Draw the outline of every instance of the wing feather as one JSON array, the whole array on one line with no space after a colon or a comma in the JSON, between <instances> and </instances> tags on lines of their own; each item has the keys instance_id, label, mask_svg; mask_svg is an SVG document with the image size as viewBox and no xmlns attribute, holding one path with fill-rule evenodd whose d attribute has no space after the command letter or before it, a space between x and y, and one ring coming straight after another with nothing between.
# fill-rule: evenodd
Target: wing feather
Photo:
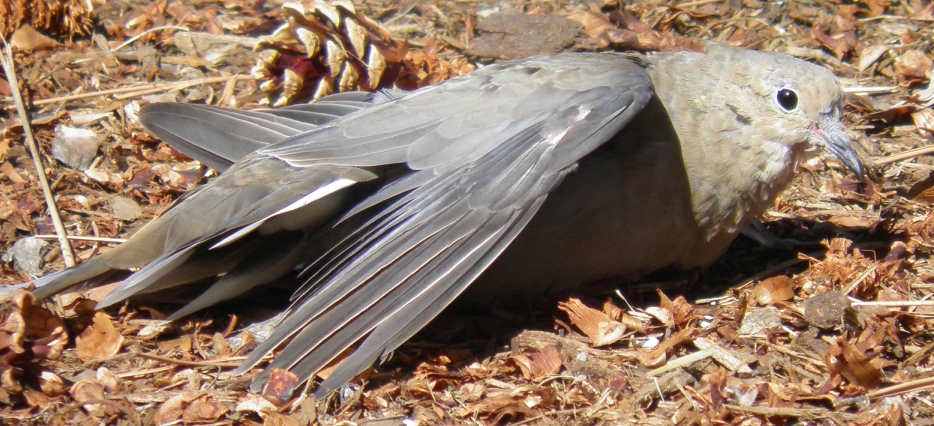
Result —
<instances>
[{"instance_id":1,"label":"wing feather","mask_svg":"<svg viewBox=\"0 0 934 426\"><path fill-rule=\"evenodd\" d=\"M542 73L544 81L536 80L536 72L522 68L555 68L557 64L525 60L514 68L506 66L472 78L413 94L336 121L316 137L335 137L353 147L338 157L325 156L329 162L345 161L359 167L377 161L404 161L414 173L386 186L349 213L380 205L382 210L343 240L297 295L290 314L270 338L257 347L239 371L251 368L269 352L289 340L270 367L288 369L305 379L355 343L361 344L322 386L321 393L332 390L402 343L444 308L505 249L575 162L604 143L646 104L652 93L651 83L640 68L616 57L615 67L602 67L607 74L580 81L572 88L559 67ZM293 142L270 147L262 152L292 163L314 162L332 142ZM482 122L484 110L475 104L484 103L494 111L510 111L510 121L487 116L490 125L477 129L449 124L461 118ZM472 86L463 103L453 96L463 86ZM355 121L366 116L370 128L359 129ZM399 133L419 137L403 146ZM557 92L555 103L545 98L548 92ZM510 80L518 77L530 78L531 83Z\"/></svg>"},{"instance_id":2,"label":"wing feather","mask_svg":"<svg viewBox=\"0 0 934 426\"><path fill-rule=\"evenodd\" d=\"M352 345L360 345L320 388L324 393L343 383L377 359L386 356L441 311L496 259L534 215L548 195L581 158L611 139L652 97L651 81L642 68L621 55L575 54L545 56L488 66L472 74L401 96L385 95L386 102L355 111L357 99L336 99L312 112L289 109L267 116L210 110L199 117L235 123L250 129L246 134L263 142L288 135L241 159L206 189L198 191L158 220L158 226L139 232L164 243L151 268L185 263L186 250L201 250L227 237L234 245L244 244L236 230L291 229L301 229L334 243L307 271L308 281L295 295L291 312L268 340L258 346L238 371L248 370L272 350L285 345L271 367L288 368L305 380ZM304 224L289 207L298 203L313 214L329 197L304 206L301 201L331 184L344 194L341 178L358 183L376 177L373 173L390 164L403 171L402 176L348 207L321 207L321 216ZM230 295L233 286L227 282L209 290L209 294ZM149 282L159 282L158 274L143 268ZM333 219L328 229L315 231L326 219ZM317 126L316 118L301 114L316 114L328 124ZM312 121L313 129L300 129L302 120ZM192 308L206 305L207 299L195 301ZM171 130L169 119L160 128ZM198 117L186 126L198 126Z\"/></svg>"}]
</instances>

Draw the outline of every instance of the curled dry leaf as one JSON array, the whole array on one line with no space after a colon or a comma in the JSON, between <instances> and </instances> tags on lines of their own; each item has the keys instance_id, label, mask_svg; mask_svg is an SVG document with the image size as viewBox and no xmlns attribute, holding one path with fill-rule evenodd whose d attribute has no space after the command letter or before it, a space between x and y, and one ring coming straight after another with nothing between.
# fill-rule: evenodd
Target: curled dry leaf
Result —
<instances>
[{"instance_id":1,"label":"curled dry leaf","mask_svg":"<svg viewBox=\"0 0 934 426\"><path fill-rule=\"evenodd\" d=\"M603 33L610 45L617 49L652 51L677 51L681 50L704 51L704 46L693 38L683 36L670 29L659 31L642 22L631 13L623 9L617 9L610 14L610 21L617 24L617 28L608 30Z\"/></svg>"},{"instance_id":2,"label":"curled dry leaf","mask_svg":"<svg viewBox=\"0 0 934 426\"><path fill-rule=\"evenodd\" d=\"M6 178L15 183L25 184L29 181L23 177L18 173L10 162L4 162L0 167L0 171Z\"/></svg>"},{"instance_id":3,"label":"curled dry leaf","mask_svg":"<svg viewBox=\"0 0 934 426\"><path fill-rule=\"evenodd\" d=\"M183 422L187 424L196 423L211 423L219 420L230 411L224 404L217 401L208 394L203 394L193 400L184 408L182 416Z\"/></svg>"},{"instance_id":4,"label":"curled dry leaf","mask_svg":"<svg viewBox=\"0 0 934 426\"><path fill-rule=\"evenodd\" d=\"M873 221L871 220L853 216L847 216L842 215L838 216L835 216L828 219L828 222L838 227L843 228L867 228L873 225Z\"/></svg>"},{"instance_id":5,"label":"curled dry leaf","mask_svg":"<svg viewBox=\"0 0 934 426\"><path fill-rule=\"evenodd\" d=\"M123 336L115 327L109 316L102 312L96 312L93 318L92 324L83 331L76 339L77 356L83 361L88 361L108 358L118 353L123 343Z\"/></svg>"},{"instance_id":6,"label":"curled dry leaf","mask_svg":"<svg viewBox=\"0 0 934 426\"><path fill-rule=\"evenodd\" d=\"M108 392L119 392L123 390L124 383L122 379L120 378L106 367L100 367L96 373L96 379L102 383Z\"/></svg>"},{"instance_id":7,"label":"curled dry leaf","mask_svg":"<svg viewBox=\"0 0 934 426\"><path fill-rule=\"evenodd\" d=\"M885 45L872 45L861 49L859 57L858 69L860 73L864 72L871 66L882 58L890 49L890 47Z\"/></svg>"},{"instance_id":8,"label":"curled dry leaf","mask_svg":"<svg viewBox=\"0 0 934 426\"><path fill-rule=\"evenodd\" d=\"M38 408L46 407L53 401L50 397L41 392L31 389L27 389L23 392L23 396L27 404L31 407Z\"/></svg>"},{"instance_id":9,"label":"curled dry leaf","mask_svg":"<svg viewBox=\"0 0 934 426\"><path fill-rule=\"evenodd\" d=\"M577 22L583 27L583 31L591 38L601 40L600 47L605 47L609 42L605 40L607 32L618 29L608 20L605 15L592 11L581 11L573 13L567 16L567 19Z\"/></svg>"},{"instance_id":10,"label":"curled dry leaf","mask_svg":"<svg viewBox=\"0 0 934 426\"><path fill-rule=\"evenodd\" d=\"M49 396L55 397L64 394L67 389L63 380L56 374L50 371L42 371L38 377L38 383L42 392Z\"/></svg>"},{"instance_id":11,"label":"curled dry leaf","mask_svg":"<svg viewBox=\"0 0 934 426\"><path fill-rule=\"evenodd\" d=\"M39 50L54 47L57 43L52 39L40 33L29 25L24 25L15 31L10 40L10 45L19 50L25 52L31 52L35 50Z\"/></svg>"},{"instance_id":12,"label":"curled dry leaf","mask_svg":"<svg viewBox=\"0 0 934 426\"><path fill-rule=\"evenodd\" d=\"M550 387L531 385L524 385L500 391L487 390L487 397L474 404L463 406L455 410L456 414L463 416L470 414L477 414L486 418L486 424L502 424L523 417L531 417L537 414L538 410L553 406L557 396L555 389Z\"/></svg>"},{"instance_id":13,"label":"curled dry leaf","mask_svg":"<svg viewBox=\"0 0 934 426\"><path fill-rule=\"evenodd\" d=\"M675 326L684 327L694 316L694 308L682 295L673 300L669 299L661 290L657 290L660 300L659 307L670 312Z\"/></svg>"},{"instance_id":14,"label":"curled dry leaf","mask_svg":"<svg viewBox=\"0 0 934 426\"><path fill-rule=\"evenodd\" d=\"M570 322L590 338L594 346L603 346L611 344L621 340L626 331L626 326L620 322L612 320L608 315L600 311L586 306L578 299L571 298L566 302L559 303L558 308L568 314Z\"/></svg>"},{"instance_id":15,"label":"curled dry leaf","mask_svg":"<svg viewBox=\"0 0 934 426\"><path fill-rule=\"evenodd\" d=\"M879 364L881 360L877 359L870 359L857 348L842 338L838 338L836 342L823 355L823 359L831 374L830 379L819 389L818 394L825 393L831 389L830 384L839 382L841 378L865 391L877 388L884 377Z\"/></svg>"},{"instance_id":16,"label":"curled dry leaf","mask_svg":"<svg viewBox=\"0 0 934 426\"><path fill-rule=\"evenodd\" d=\"M562 364L560 353L555 348L547 347L539 351L528 355L522 354L510 357L520 369L524 377L531 380L536 381L548 376L556 374L560 371Z\"/></svg>"},{"instance_id":17,"label":"curled dry leaf","mask_svg":"<svg viewBox=\"0 0 934 426\"><path fill-rule=\"evenodd\" d=\"M654 306L652 307L647 307L645 310L646 313L654 318L660 323L667 328L671 328L675 325L672 313L669 310Z\"/></svg>"},{"instance_id":18,"label":"curled dry leaf","mask_svg":"<svg viewBox=\"0 0 934 426\"><path fill-rule=\"evenodd\" d=\"M921 136L926 136L934 133L934 112L930 108L926 108L917 111L911 114L911 117L918 131Z\"/></svg>"},{"instance_id":19,"label":"curled dry leaf","mask_svg":"<svg viewBox=\"0 0 934 426\"><path fill-rule=\"evenodd\" d=\"M898 57L895 64L895 70L903 83L912 83L929 81L931 76L931 70L934 65L934 61L925 53L919 50L908 50Z\"/></svg>"},{"instance_id":20,"label":"curled dry leaf","mask_svg":"<svg viewBox=\"0 0 934 426\"><path fill-rule=\"evenodd\" d=\"M657 367L663 365L667 360L669 354L673 352L675 348L690 341L693 337L697 329L691 328L687 328L672 335L668 338L662 341L650 351L639 356L639 360L645 367Z\"/></svg>"},{"instance_id":21,"label":"curled dry leaf","mask_svg":"<svg viewBox=\"0 0 934 426\"><path fill-rule=\"evenodd\" d=\"M94 379L80 380L72 386L69 392L72 397L79 404L87 411L96 411L99 407L101 402L105 401L105 385L98 380Z\"/></svg>"},{"instance_id":22,"label":"curled dry leaf","mask_svg":"<svg viewBox=\"0 0 934 426\"><path fill-rule=\"evenodd\" d=\"M760 305L765 306L771 305L780 302L789 300L794 297L794 290L795 284L793 280L786 276L775 276L762 281L751 290L750 298Z\"/></svg>"},{"instance_id":23,"label":"curled dry leaf","mask_svg":"<svg viewBox=\"0 0 934 426\"><path fill-rule=\"evenodd\" d=\"M253 412L263 416L266 412L273 412L277 411L276 406L264 398L254 394L246 393L239 400L234 411L241 412Z\"/></svg>"},{"instance_id":24,"label":"curled dry leaf","mask_svg":"<svg viewBox=\"0 0 934 426\"><path fill-rule=\"evenodd\" d=\"M640 333L646 333L646 326L642 321L635 317L626 313L625 311L614 304L609 299L604 302L603 308L603 312L607 314L611 319L623 323L627 329Z\"/></svg>"},{"instance_id":25,"label":"curled dry leaf","mask_svg":"<svg viewBox=\"0 0 934 426\"><path fill-rule=\"evenodd\" d=\"M182 392L168 399L157 409L152 418L152 424L158 425L183 423L187 424L194 423L209 423L216 422L229 411L225 405L214 400L210 395L203 393Z\"/></svg>"}]
</instances>

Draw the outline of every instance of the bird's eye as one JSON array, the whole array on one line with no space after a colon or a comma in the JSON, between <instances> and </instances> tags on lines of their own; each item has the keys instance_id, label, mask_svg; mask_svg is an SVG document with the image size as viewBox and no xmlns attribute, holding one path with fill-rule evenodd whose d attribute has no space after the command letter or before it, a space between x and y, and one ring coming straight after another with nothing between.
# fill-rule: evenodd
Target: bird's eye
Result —
<instances>
[{"instance_id":1,"label":"bird's eye","mask_svg":"<svg viewBox=\"0 0 934 426\"><path fill-rule=\"evenodd\" d=\"M798 99L797 95L794 91L787 89L782 89L777 92L777 102L784 110L788 111L792 111L797 107L798 103Z\"/></svg>"}]
</instances>

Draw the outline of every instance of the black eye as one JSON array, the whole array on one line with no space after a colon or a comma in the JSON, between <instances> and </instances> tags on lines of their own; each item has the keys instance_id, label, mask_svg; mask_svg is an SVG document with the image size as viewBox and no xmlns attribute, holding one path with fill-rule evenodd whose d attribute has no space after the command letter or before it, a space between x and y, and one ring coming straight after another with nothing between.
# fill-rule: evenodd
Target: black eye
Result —
<instances>
[{"instance_id":1,"label":"black eye","mask_svg":"<svg viewBox=\"0 0 934 426\"><path fill-rule=\"evenodd\" d=\"M798 99L797 95L794 91L787 89L782 89L777 92L777 100L780 106L787 111L793 110L797 107L798 103Z\"/></svg>"}]
</instances>

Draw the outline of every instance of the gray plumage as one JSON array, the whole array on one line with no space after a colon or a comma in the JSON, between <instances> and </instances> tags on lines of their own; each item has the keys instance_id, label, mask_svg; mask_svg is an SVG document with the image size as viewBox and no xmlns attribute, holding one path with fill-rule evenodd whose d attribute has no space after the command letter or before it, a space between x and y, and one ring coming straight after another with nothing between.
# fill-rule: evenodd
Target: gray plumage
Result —
<instances>
[{"instance_id":1,"label":"gray plumage","mask_svg":"<svg viewBox=\"0 0 934 426\"><path fill-rule=\"evenodd\" d=\"M459 296L487 305L503 297L541 295L604 278L650 272L669 265L690 268L710 264L749 222L760 215L790 181L796 164L823 147L861 174L840 119L843 93L834 77L824 69L784 55L711 45L706 54L684 52L646 57L588 53L542 56L485 67L471 74L404 95L338 95L311 106L255 112L162 103L143 108L143 123L160 137L214 167L227 170L214 181L190 193L121 246L72 269L36 280L41 298L120 269L141 268L101 303L104 307L137 295L218 276L202 296L172 316L176 318L291 273L300 273L305 284L295 293L289 315L237 371L246 372L273 350L282 349L269 367L287 369L306 380L351 345L359 346L319 388L318 395L332 391L407 340ZM263 373L254 381L256 391L267 376Z\"/></svg>"}]
</instances>

